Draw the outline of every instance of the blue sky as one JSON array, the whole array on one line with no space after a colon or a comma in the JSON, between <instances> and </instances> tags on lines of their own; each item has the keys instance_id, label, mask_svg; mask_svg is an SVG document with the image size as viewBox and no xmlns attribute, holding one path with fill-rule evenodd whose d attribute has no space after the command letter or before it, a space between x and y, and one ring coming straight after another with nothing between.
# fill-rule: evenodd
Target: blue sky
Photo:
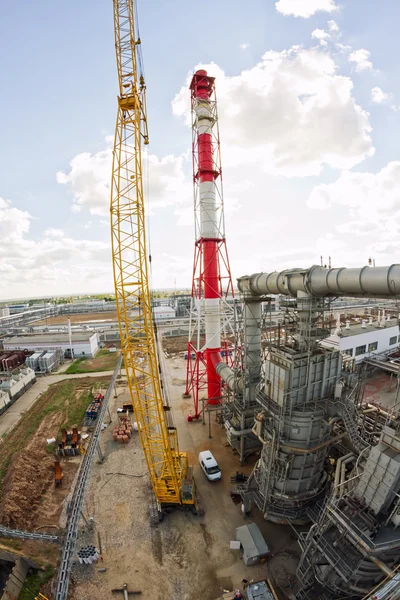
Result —
<instances>
[{"instance_id":1,"label":"blue sky","mask_svg":"<svg viewBox=\"0 0 400 600\"><path fill-rule=\"evenodd\" d=\"M155 287L190 286L193 234L191 218L190 131L185 121L190 98L185 89L188 75L196 65L216 63L208 69L215 70L221 122L228 249L235 278L251 271L307 266L319 260L321 252L332 257L335 266L363 265L372 253L379 264L397 261L400 196L399 152L400 86L398 72L400 6L391 1L353 0L265 0L207 0L202 2L138 0L147 88L151 159L147 170L151 194L151 236ZM2 256L0 297L112 290L106 186L109 179L110 137L114 131L117 89L111 0L38 0L34 3L23 0L17 3L2 3L0 25L0 135L0 252ZM297 106L307 96L315 98L313 106ZM234 106L238 107L238 119L229 115ZM263 62L262 56L272 51L273 55ZM311 16L295 15L303 10Z\"/></svg>"}]
</instances>

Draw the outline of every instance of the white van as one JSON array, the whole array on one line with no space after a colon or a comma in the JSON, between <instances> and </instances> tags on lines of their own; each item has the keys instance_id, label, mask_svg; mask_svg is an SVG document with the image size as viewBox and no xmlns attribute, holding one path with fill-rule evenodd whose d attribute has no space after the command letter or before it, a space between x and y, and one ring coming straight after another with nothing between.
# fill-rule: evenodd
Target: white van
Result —
<instances>
[{"instance_id":1,"label":"white van","mask_svg":"<svg viewBox=\"0 0 400 600\"><path fill-rule=\"evenodd\" d=\"M207 450L208 451L203 451L199 453L199 461L200 465L206 476L210 481L220 480L222 476L221 470L217 462L211 452Z\"/></svg>"}]
</instances>

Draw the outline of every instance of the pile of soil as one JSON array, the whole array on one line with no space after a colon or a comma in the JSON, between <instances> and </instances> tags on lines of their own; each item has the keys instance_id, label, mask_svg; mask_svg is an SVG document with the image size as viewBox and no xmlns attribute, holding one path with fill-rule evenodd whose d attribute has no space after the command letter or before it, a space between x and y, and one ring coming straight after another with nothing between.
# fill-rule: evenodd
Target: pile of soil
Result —
<instances>
[{"instance_id":1,"label":"pile of soil","mask_svg":"<svg viewBox=\"0 0 400 600\"><path fill-rule=\"evenodd\" d=\"M26 447L16 452L12 457L2 484L2 491L0 503L0 522L4 525L14 528L31 530L33 524L37 525L38 517L44 494L49 488L54 488L54 457L46 452L46 438L52 437L54 433L58 431L63 418L62 414L57 412L46 416L42 421Z\"/></svg>"},{"instance_id":2,"label":"pile of soil","mask_svg":"<svg viewBox=\"0 0 400 600\"><path fill-rule=\"evenodd\" d=\"M173 354L181 352L187 351L188 345L188 340L187 336L168 337L164 336L162 338L162 345L164 350L170 354Z\"/></svg>"},{"instance_id":3,"label":"pile of soil","mask_svg":"<svg viewBox=\"0 0 400 600\"><path fill-rule=\"evenodd\" d=\"M41 503L42 495L48 487L54 485L54 459L45 452L44 448L39 447L33 448L28 447L14 454L9 465L3 484L2 497L0 503L0 521L3 525L13 528L29 530L33 527L36 515Z\"/></svg>"}]
</instances>

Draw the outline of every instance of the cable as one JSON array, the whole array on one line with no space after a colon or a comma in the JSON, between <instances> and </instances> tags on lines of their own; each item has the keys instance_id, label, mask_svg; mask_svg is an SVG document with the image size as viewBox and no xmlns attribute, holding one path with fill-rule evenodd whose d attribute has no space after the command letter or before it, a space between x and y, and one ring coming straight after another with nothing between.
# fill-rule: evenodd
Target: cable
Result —
<instances>
[{"instance_id":1,"label":"cable","mask_svg":"<svg viewBox=\"0 0 400 600\"><path fill-rule=\"evenodd\" d=\"M137 44L136 46L136 50L139 66L139 75L143 77L144 81L145 80L145 76L143 60L142 52L141 48L141 44ZM139 18L137 0L134 0L134 9L135 21L135 25L137 32L137 39L140 40Z\"/></svg>"}]
</instances>

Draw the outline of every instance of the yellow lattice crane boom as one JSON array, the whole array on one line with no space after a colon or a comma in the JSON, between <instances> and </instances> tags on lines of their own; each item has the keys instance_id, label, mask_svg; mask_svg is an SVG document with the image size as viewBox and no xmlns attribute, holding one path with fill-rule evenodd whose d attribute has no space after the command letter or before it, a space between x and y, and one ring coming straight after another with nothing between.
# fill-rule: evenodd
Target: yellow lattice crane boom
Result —
<instances>
[{"instance_id":1,"label":"yellow lattice crane boom","mask_svg":"<svg viewBox=\"0 0 400 600\"><path fill-rule=\"evenodd\" d=\"M123 356L131 398L154 493L160 507L171 505L188 505L195 510L195 494L191 471L188 467L186 454L179 452L176 428L171 424L169 407L164 399L161 383L156 340L153 324L149 283L142 173L142 144L148 144L148 135L145 94L146 90L141 60L140 41L136 29L136 18L133 0L114 0L115 45L119 85L118 107L113 154L111 200L111 227L113 270L118 318Z\"/></svg>"}]
</instances>

